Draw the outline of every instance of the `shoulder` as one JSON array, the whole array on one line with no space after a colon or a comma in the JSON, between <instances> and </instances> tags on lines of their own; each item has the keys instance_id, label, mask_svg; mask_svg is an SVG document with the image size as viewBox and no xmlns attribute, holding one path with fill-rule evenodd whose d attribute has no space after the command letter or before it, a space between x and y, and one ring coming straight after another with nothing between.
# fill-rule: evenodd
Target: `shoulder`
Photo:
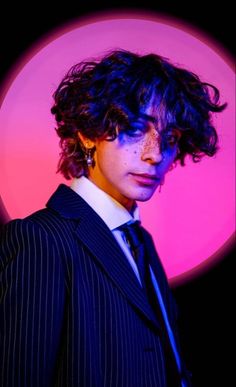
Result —
<instances>
[{"instance_id":1,"label":"shoulder","mask_svg":"<svg viewBox=\"0 0 236 387\"><path fill-rule=\"evenodd\" d=\"M49 235L46 232L43 227L29 219L25 218L26 219L16 219L9 222L1 229L0 240L0 252L1 264L4 268L9 262L13 261L17 258L21 259L21 261L25 260L27 256L32 258L36 256L36 250L37 252L37 256L41 255L44 256L44 252L48 251L53 248Z\"/></svg>"},{"instance_id":2,"label":"shoulder","mask_svg":"<svg viewBox=\"0 0 236 387\"><path fill-rule=\"evenodd\" d=\"M8 241L15 240L20 241L21 237L26 239L38 235L45 237L48 233L47 225L49 221L50 223L50 218L54 219L53 218L47 209L42 209L32 214L25 218L21 219L15 219L10 221L1 228L0 238L2 244L7 238Z\"/></svg>"},{"instance_id":3,"label":"shoulder","mask_svg":"<svg viewBox=\"0 0 236 387\"><path fill-rule=\"evenodd\" d=\"M27 218L23 219L15 219L10 221L1 228L0 241L1 239L1 248L6 242L10 246L13 241L15 241L15 243L19 245L21 243L22 239L26 240L35 236L45 234L45 233L42 227L40 227L37 223Z\"/></svg>"},{"instance_id":4,"label":"shoulder","mask_svg":"<svg viewBox=\"0 0 236 387\"><path fill-rule=\"evenodd\" d=\"M60 245L65 245L64 241L68 238L62 236L65 235L65 227L63 219L48 209L42 209L30 215L23 219L13 219L1 228L0 237L0 253L1 263L3 267L10 261L18 257L22 257L26 258L28 256L32 258L37 256L48 257L54 255L62 254L63 252Z\"/></svg>"},{"instance_id":5,"label":"shoulder","mask_svg":"<svg viewBox=\"0 0 236 387\"><path fill-rule=\"evenodd\" d=\"M79 254L80 244L76 243L75 230L77 227L77 221L73 219L69 219L65 218L55 211L49 208L45 208L35 212L23 219L14 219L2 227L0 234L0 270L5 267L10 262L17 259L30 259L31 262L35 261L39 258L44 262L49 262L53 257L66 264L72 260L76 250Z\"/></svg>"},{"instance_id":6,"label":"shoulder","mask_svg":"<svg viewBox=\"0 0 236 387\"><path fill-rule=\"evenodd\" d=\"M12 220L2 227L0 237L1 243L5 238L10 239L15 239L21 237L29 238L34 236L39 235L44 239L49 238L55 239L60 233L61 237L63 233L66 228L68 228L69 223L73 228L74 224L67 219L63 219L59 214L50 209L46 208L37 211L22 219L16 219Z\"/></svg>"}]
</instances>

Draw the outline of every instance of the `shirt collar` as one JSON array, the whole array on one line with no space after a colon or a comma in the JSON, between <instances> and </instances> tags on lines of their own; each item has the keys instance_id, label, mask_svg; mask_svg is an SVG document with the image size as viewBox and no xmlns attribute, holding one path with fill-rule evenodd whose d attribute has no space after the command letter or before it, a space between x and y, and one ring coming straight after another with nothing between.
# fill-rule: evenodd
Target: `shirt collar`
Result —
<instances>
[{"instance_id":1,"label":"shirt collar","mask_svg":"<svg viewBox=\"0 0 236 387\"><path fill-rule=\"evenodd\" d=\"M128 210L117 201L105 192L98 187L85 176L81 176L80 178L74 178L71 185L71 189L72 189L84 199L103 220L111 231L125 223L140 220L139 209L136 203L133 212L133 217Z\"/></svg>"}]
</instances>

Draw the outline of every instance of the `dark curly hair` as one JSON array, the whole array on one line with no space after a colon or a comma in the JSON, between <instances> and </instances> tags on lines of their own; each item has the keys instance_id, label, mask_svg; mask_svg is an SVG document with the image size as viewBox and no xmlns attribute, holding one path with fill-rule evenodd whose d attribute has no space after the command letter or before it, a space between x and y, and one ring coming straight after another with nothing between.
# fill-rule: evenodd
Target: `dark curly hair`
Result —
<instances>
[{"instance_id":1,"label":"dark curly hair","mask_svg":"<svg viewBox=\"0 0 236 387\"><path fill-rule=\"evenodd\" d=\"M156 107L162 126L178 128L182 133L178 145L178 153L175 160L175 165L178 159L181 165L185 165L184 159L187 154L191 155L194 162L199 162L204 155L213 156L218 150L218 136L211 119L211 112L221 112L227 104L219 105L219 91L215 86L201 81L197 75L187 70L171 64L168 59L152 53L145 55L141 55L120 49L110 52L101 59L84 61L72 67L61 82L54 94L54 105L50 111L55 115L57 123L56 131L60 138L60 145L62 150L57 171L62 173L66 179L80 176L88 172L85 160L84 147L78 137L78 131L91 140L100 139L114 140L117 135L117 128L121 131L128 130L131 121L139 117L140 113L154 94Z\"/></svg>"}]
</instances>

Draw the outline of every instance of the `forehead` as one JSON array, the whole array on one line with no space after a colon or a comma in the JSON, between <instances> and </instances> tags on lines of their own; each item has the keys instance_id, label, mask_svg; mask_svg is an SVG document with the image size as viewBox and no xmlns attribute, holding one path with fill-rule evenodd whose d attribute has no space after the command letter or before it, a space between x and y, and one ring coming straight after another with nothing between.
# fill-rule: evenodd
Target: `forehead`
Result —
<instances>
[{"instance_id":1,"label":"forehead","mask_svg":"<svg viewBox=\"0 0 236 387\"><path fill-rule=\"evenodd\" d=\"M159 133L166 129L174 124L175 120L171 113L167 111L167 110L163 103L159 102L154 99L150 99L152 100L145 106L140 110L139 116L139 120L140 120L150 125L154 125L156 129Z\"/></svg>"}]
</instances>

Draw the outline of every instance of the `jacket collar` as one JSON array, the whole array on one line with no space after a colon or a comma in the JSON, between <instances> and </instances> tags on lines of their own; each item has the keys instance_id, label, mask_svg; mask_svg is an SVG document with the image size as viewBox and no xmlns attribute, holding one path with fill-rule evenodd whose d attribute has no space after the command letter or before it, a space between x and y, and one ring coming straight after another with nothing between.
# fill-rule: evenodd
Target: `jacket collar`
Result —
<instances>
[{"instance_id":1,"label":"jacket collar","mask_svg":"<svg viewBox=\"0 0 236 387\"><path fill-rule=\"evenodd\" d=\"M65 184L61 184L49 200L46 205L50 209L57 212L60 216L66 219L76 220L75 234L80 240L89 250L94 258L99 261L105 271L110 278L132 305L144 315L155 328L160 328L154 314L147 301L135 275L118 243L112 233L104 222L90 206L81 197Z\"/></svg>"},{"instance_id":2,"label":"jacket collar","mask_svg":"<svg viewBox=\"0 0 236 387\"><path fill-rule=\"evenodd\" d=\"M93 214L94 212L86 202L86 201L70 188L64 184L60 184L57 189L50 198L46 204L46 207L50 208L58 213L62 217L68 219L80 219L87 216L87 215L91 215L91 210Z\"/></svg>"}]
</instances>

